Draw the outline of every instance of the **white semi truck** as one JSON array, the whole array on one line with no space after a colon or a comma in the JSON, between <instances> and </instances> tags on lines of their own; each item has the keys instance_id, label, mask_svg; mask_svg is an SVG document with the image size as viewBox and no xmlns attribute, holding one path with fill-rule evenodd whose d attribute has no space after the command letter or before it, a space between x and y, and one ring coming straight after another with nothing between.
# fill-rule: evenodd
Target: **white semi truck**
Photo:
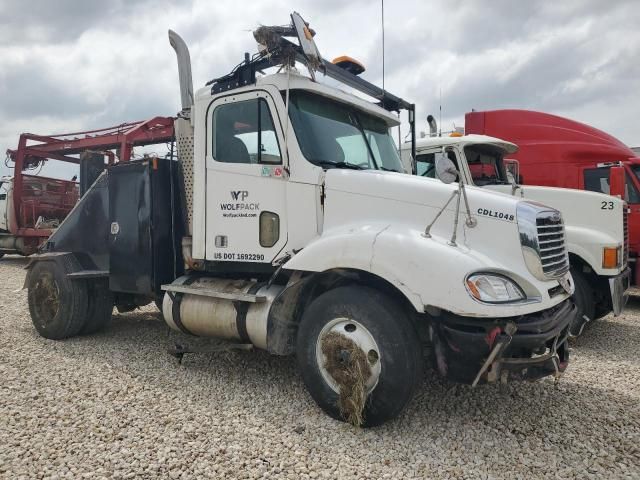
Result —
<instances>
[{"instance_id":1,"label":"white semi truck","mask_svg":"<svg viewBox=\"0 0 640 480\"><path fill-rule=\"evenodd\" d=\"M567 254L560 239L558 261L550 263L538 244L547 231L564 231L561 215L553 208L473 187L466 188L401 173L403 164L388 129L398 125L398 117L388 110L409 109L411 122L413 106L320 57L311 31L298 14L293 14L291 27L262 27L253 34L263 46L261 53L242 62L229 74L192 93L189 52L179 36L170 31L170 40L178 55L182 108L175 125L179 161L162 158L117 163L107 168L30 263L27 279L29 306L34 326L43 337L59 339L100 329L109 319L114 305L122 310L161 299L164 319L171 328L188 334L240 341L279 355L296 354L304 383L319 406L336 419L346 418L341 399L361 385L364 426L378 425L400 413L421 381L425 354L446 378L473 384L535 379L564 372L568 363L567 334L576 310ZM321 73L375 98L379 105L314 80ZM284 68L279 74L259 75L273 64ZM296 62L309 67L309 76L299 74L293 67Z\"/></svg>"},{"instance_id":2,"label":"white semi truck","mask_svg":"<svg viewBox=\"0 0 640 480\"><path fill-rule=\"evenodd\" d=\"M9 196L11 189L11 177L2 177L0 180L0 233L8 232L8 216L7 218ZM0 250L0 257L4 255L4 251Z\"/></svg>"},{"instance_id":3,"label":"white semi truck","mask_svg":"<svg viewBox=\"0 0 640 480\"><path fill-rule=\"evenodd\" d=\"M569 252L571 271L575 286L574 300L579 312L571 327L571 335L579 336L588 322L612 313L619 316L625 305L629 280L626 214L627 206L625 201L616 197L588 191L518 184L517 162L507 157L517 151L517 145L500 139L482 135L461 135L457 132L446 136L438 136L433 117L429 116L431 135L417 139L415 147L415 166L411 161L411 145L405 144L402 155L405 169L409 171L414 169L417 176L435 178L449 168L455 169L464 183L530 200L554 207L561 212L565 227L564 237L567 241L563 245ZM544 255L562 261L564 251L556 249L561 245L555 241L562 236L547 234L539 246Z\"/></svg>"}]
</instances>

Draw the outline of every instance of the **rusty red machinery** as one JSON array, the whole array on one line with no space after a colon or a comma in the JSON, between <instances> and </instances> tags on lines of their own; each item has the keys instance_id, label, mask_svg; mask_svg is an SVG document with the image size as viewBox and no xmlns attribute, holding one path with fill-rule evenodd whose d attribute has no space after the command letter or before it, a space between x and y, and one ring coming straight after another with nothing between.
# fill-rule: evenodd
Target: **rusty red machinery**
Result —
<instances>
[{"instance_id":1,"label":"rusty red machinery","mask_svg":"<svg viewBox=\"0 0 640 480\"><path fill-rule=\"evenodd\" d=\"M132 157L134 147L138 147L171 142L174 137L174 118L158 116L144 121L124 123L110 127L86 131L49 135L41 135L26 133L20 135L17 150L7 149L7 158L14 163L14 172L6 216L7 232L2 233L4 244L0 243L0 251L7 253L14 251L26 255L34 253L40 244L49 237L53 230L52 224L38 220L52 218L62 221L75 205L79 197L79 184L74 180L64 180L26 173L49 160L55 160L80 165L80 156L85 152L97 152L109 164L129 161Z\"/></svg>"}]
</instances>

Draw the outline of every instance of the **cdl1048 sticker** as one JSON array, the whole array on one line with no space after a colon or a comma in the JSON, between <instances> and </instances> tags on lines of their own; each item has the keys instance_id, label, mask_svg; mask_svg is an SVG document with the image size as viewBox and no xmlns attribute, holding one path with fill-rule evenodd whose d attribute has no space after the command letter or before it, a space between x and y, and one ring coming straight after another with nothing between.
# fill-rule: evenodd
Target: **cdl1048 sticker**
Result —
<instances>
[{"instance_id":1,"label":"cdl1048 sticker","mask_svg":"<svg viewBox=\"0 0 640 480\"><path fill-rule=\"evenodd\" d=\"M515 221L515 215L510 213L496 211L489 209L481 208L477 208L477 214L483 216L494 218L511 222Z\"/></svg>"}]
</instances>

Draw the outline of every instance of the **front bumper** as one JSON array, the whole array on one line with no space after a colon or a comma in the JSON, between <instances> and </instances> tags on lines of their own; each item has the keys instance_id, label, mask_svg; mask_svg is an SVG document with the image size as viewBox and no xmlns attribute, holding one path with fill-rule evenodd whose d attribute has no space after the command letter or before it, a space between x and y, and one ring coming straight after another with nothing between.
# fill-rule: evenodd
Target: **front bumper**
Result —
<instances>
[{"instance_id":1,"label":"front bumper","mask_svg":"<svg viewBox=\"0 0 640 480\"><path fill-rule=\"evenodd\" d=\"M471 318L450 314L434 319L432 326L432 338L436 366L441 374L455 381L473 384L481 383L506 382L510 380L534 380L550 375L559 375L567 368L569 356L567 341L569 325L576 315L576 308L570 298L556 306L544 311L518 317L491 319Z\"/></svg>"},{"instance_id":2,"label":"front bumper","mask_svg":"<svg viewBox=\"0 0 640 480\"><path fill-rule=\"evenodd\" d=\"M609 282L612 304L612 309L615 316L617 316L621 314L625 307L628 299L628 290L630 286L630 270L628 267L620 274L614 277L609 278Z\"/></svg>"}]
</instances>

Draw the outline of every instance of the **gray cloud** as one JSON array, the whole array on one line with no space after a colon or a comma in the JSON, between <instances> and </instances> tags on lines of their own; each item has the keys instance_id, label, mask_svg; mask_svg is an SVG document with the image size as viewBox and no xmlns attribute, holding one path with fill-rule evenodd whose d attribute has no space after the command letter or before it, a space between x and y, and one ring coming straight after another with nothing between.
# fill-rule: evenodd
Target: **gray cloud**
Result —
<instances>
[{"instance_id":1,"label":"gray cloud","mask_svg":"<svg viewBox=\"0 0 640 480\"><path fill-rule=\"evenodd\" d=\"M423 123L427 114L437 112L441 94L446 127L463 124L464 113L472 109L527 108L567 115L586 123L602 122L601 102L609 100L612 111L608 120L599 126L627 142L640 144L640 132L616 120L620 116L612 109L638 105L640 93L640 66L636 58L640 47L640 36L636 27L640 22L640 10L633 1L603 2L595 0L579 2L515 2L500 0L493 2L465 2L448 9L445 4L429 5L411 15L393 15L386 28L386 85L406 98L414 99ZM364 58L369 70L366 74L370 80L380 83L382 74L380 43L380 34ZM427 21L416 21L416 16Z\"/></svg>"},{"instance_id":2,"label":"gray cloud","mask_svg":"<svg viewBox=\"0 0 640 480\"><path fill-rule=\"evenodd\" d=\"M61 84L50 77L46 68L35 63L21 64L0 72L0 118L28 118L54 112L63 119L90 112L94 107L87 100L80 95L74 93L71 86Z\"/></svg>"},{"instance_id":3,"label":"gray cloud","mask_svg":"<svg viewBox=\"0 0 640 480\"><path fill-rule=\"evenodd\" d=\"M466 110L513 107L536 109L568 116L601 128L630 144L640 144L640 133L635 123L640 102L640 62L636 61L640 45L640 10L634 1L603 2L599 0L515 2L508 0L458 2L405 0L385 3L385 82L387 89L416 103L420 121L437 111L442 90L444 128L462 124ZM170 27L185 37L191 49L195 87L226 73L242 59L243 51L256 51L250 31L259 24L287 24L291 7L287 1L239 3L232 0L170 2L166 0L113 0L108 2L27 0L0 2L0 119L0 148L14 147L21 130L42 133L97 127L177 112L179 105L175 59L165 34ZM382 79L380 3L361 0L353 2L304 0L295 6L318 32L317 43L326 59L347 53L363 61L367 67L365 78L380 84Z\"/></svg>"},{"instance_id":4,"label":"gray cloud","mask_svg":"<svg viewBox=\"0 0 640 480\"><path fill-rule=\"evenodd\" d=\"M0 44L7 45L51 42L56 43L64 43L75 40L83 33L93 28L122 24L131 16L143 14L146 9L162 8L164 1L138 0L80 1L76 0L27 0L15 1L8 0L0 4Z\"/></svg>"}]
</instances>

